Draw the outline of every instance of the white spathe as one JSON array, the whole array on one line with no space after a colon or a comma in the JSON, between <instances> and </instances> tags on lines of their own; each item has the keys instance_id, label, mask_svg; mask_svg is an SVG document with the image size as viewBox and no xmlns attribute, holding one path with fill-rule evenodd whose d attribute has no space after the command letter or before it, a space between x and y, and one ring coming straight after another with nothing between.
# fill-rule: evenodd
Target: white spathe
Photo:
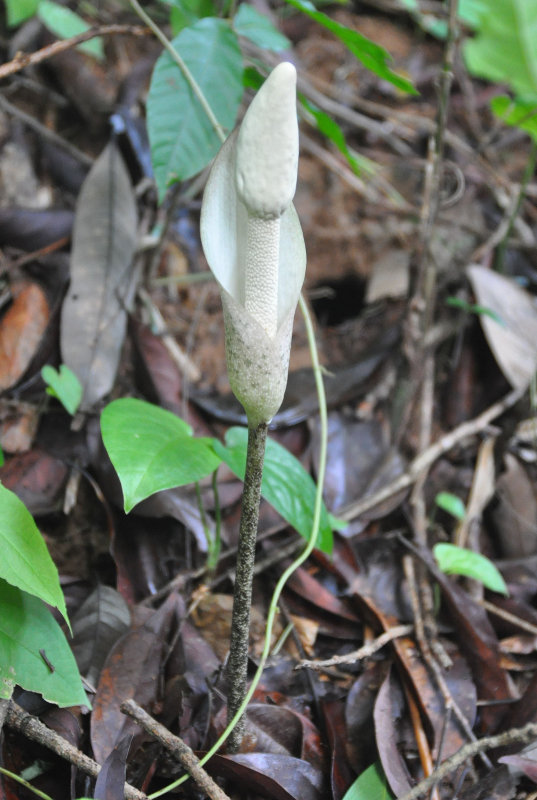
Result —
<instances>
[{"instance_id":1,"label":"white spathe","mask_svg":"<svg viewBox=\"0 0 537 800\"><path fill-rule=\"evenodd\" d=\"M207 261L220 286L224 310L227 366L232 390L244 407L251 427L270 420L280 407L286 387L293 320L305 274L306 254L301 227L292 202L296 187L298 160L298 129L296 111L296 72L293 65L284 62L273 70L253 100L239 129L233 132L223 145L213 164L204 194L201 215L201 238Z\"/></svg>"}]
</instances>

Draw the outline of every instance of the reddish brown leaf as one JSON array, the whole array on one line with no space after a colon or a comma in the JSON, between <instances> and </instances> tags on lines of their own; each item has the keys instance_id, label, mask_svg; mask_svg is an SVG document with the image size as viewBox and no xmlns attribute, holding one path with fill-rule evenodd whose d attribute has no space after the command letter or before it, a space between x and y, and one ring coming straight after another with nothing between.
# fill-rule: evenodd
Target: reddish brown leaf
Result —
<instances>
[{"instance_id":1,"label":"reddish brown leaf","mask_svg":"<svg viewBox=\"0 0 537 800\"><path fill-rule=\"evenodd\" d=\"M93 797L99 800L123 800L124 796L124 788L126 773L126 763L132 739L131 735L125 735L112 750L103 764L96 781Z\"/></svg>"},{"instance_id":2,"label":"reddish brown leaf","mask_svg":"<svg viewBox=\"0 0 537 800\"><path fill-rule=\"evenodd\" d=\"M0 391L10 388L20 380L30 364L39 346L49 320L49 307L44 291L35 283L22 283L13 291L14 299L12 304L0 321Z\"/></svg>"},{"instance_id":3,"label":"reddish brown leaf","mask_svg":"<svg viewBox=\"0 0 537 800\"><path fill-rule=\"evenodd\" d=\"M172 593L159 610L150 615L142 625L123 636L112 649L101 673L91 720L91 741L97 762L102 764L120 738L130 733L136 735L139 731L138 725L129 718L124 716L120 710L120 704L127 699L135 699L137 703L146 708L151 708L157 698L159 673L161 669L163 650L176 614L177 606L177 597Z\"/></svg>"},{"instance_id":4,"label":"reddish brown leaf","mask_svg":"<svg viewBox=\"0 0 537 800\"><path fill-rule=\"evenodd\" d=\"M10 458L0 469L0 478L5 486L15 492L33 515L51 513L61 507L63 490L68 477L68 468L63 462L39 450L33 450Z\"/></svg>"},{"instance_id":5,"label":"reddish brown leaf","mask_svg":"<svg viewBox=\"0 0 537 800\"><path fill-rule=\"evenodd\" d=\"M406 794L412 787L411 778L398 745L401 737L400 733L397 728L398 723L404 715L404 703L402 691L392 669L390 670L380 689L375 704L374 713L375 733L378 751L385 774L392 790L396 796Z\"/></svg>"},{"instance_id":6,"label":"reddish brown leaf","mask_svg":"<svg viewBox=\"0 0 537 800\"><path fill-rule=\"evenodd\" d=\"M326 794L323 790L323 774L304 761L283 755L255 753L230 756L214 756L208 763L206 768L213 774L229 778L239 787L242 794L247 790L254 791L271 800L326 800Z\"/></svg>"},{"instance_id":7,"label":"reddish brown leaf","mask_svg":"<svg viewBox=\"0 0 537 800\"><path fill-rule=\"evenodd\" d=\"M329 742L330 754L330 783L333 800L342 800L345 794L355 777L348 760L346 748L347 734L345 720L345 705L342 700L323 701L322 709Z\"/></svg>"}]
</instances>

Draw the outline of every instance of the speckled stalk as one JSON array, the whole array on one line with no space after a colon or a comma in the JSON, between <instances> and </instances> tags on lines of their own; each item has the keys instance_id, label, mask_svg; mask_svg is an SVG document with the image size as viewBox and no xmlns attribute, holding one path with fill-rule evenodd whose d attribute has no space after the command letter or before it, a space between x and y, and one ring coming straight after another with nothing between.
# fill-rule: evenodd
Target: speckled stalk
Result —
<instances>
[{"instance_id":1,"label":"speckled stalk","mask_svg":"<svg viewBox=\"0 0 537 800\"><path fill-rule=\"evenodd\" d=\"M250 616L260 498L265 448L268 427L265 422L249 428L246 467L242 503L231 628L230 653L227 668L228 694L227 719L229 723L237 712L246 694ZM245 727L245 720L243 716L230 735L227 744L227 753L235 753L239 750Z\"/></svg>"}]
</instances>

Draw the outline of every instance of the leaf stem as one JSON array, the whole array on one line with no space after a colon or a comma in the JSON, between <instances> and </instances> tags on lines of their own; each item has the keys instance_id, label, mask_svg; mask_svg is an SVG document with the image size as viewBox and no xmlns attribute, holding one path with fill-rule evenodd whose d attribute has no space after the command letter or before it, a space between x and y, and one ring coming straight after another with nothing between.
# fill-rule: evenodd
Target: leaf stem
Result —
<instances>
[{"instance_id":1,"label":"leaf stem","mask_svg":"<svg viewBox=\"0 0 537 800\"><path fill-rule=\"evenodd\" d=\"M241 717L254 694L260 681L270 651L274 621L278 610L278 603L286 582L292 574L311 554L316 546L321 518L323 489L326 467L328 433L326 396L324 388L322 368L319 362L315 336L310 314L302 294L298 300L305 323L319 403L320 433L319 463L317 477L317 489L315 499L311 536L305 548L293 563L282 574L276 586L270 604L265 632L264 648L255 674L241 705L237 710L234 717L228 723L226 728L211 748L200 761L200 766L204 765L220 748L228 738ZM186 774L171 784L150 795L150 800L161 796L183 784L190 776Z\"/></svg>"},{"instance_id":2,"label":"leaf stem","mask_svg":"<svg viewBox=\"0 0 537 800\"><path fill-rule=\"evenodd\" d=\"M201 88L183 59L173 46L173 45L140 5L138 0L130 0L132 8L151 30L166 50L177 65L194 93L221 142L225 142L226 136L224 130L218 121Z\"/></svg>"},{"instance_id":3,"label":"leaf stem","mask_svg":"<svg viewBox=\"0 0 537 800\"><path fill-rule=\"evenodd\" d=\"M248 442L237 557L233 605L230 642L230 653L226 672L229 685L227 719L228 723L235 718L237 711L242 708L246 693L250 618L257 532L264 458L268 425L264 422L256 426L248 428ZM227 745L227 752L234 753L238 751L244 734L245 718L241 716L230 734Z\"/></svg>"}]
</instances>

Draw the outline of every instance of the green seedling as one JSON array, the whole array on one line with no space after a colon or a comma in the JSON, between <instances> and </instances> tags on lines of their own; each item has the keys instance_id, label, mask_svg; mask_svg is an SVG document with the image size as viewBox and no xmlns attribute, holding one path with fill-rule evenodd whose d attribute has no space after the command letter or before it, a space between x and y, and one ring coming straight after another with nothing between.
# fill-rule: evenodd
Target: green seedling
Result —
<instances>
[{"instance_id":1,"label":"green seedling","mask_svg":"<svg viewBox=\"0 0 537 800\"><path fill-rule=\"evenodd\" d=\"M445 302L448 306L460 309L468 313L475 314L479 316L483 315L488 316L503 327L506 327L505 322L497 312L480 304L473 304L461 298L451 296L446 298Z\"/></svg>"},{"instance_id":2,"label":"green seedling","mask_svg":"<svg viewBox=\"0 0 537 800\"><path fill-rule=\"evenodd\" d=\"M482 583L486 588L507 596L509 593L504 580L496 566L486 557L476 552L447 543L439 543L432 549L440 570L446 574L460 575L474 579Z\"/></svg>"},{"instance_id":3,"label":"green seedling","mask_svg":"<svg viewBox=\"0 0 537 800\"><path fill-rule=\"evenodd\" d=\"M343 800L395 800L395 797L390 790L380 762L376 762L361 773L352 784L344 795Z\"/></svg>"},{"instance_id":4,"label":"green seedling","mask_svg":"<svg viewBox=\"0 0 537 800\"><path fill-rule=\"evenodd\" d=\"M64 364L60 364L59 371L50 365L46 365L42 368L41 373L43 379L47 385L46 392L60 401L68 413L73 416L78 409L82 398L82 386L77 376Z\"/></svg>"},{"instance_id":5,"label":"green seedling","mask_svg":"<svg viewBox=\"0 0 537 800\"><path fill-rule=\"evenodd\" d=\"M449 492L441 492L436 495L435 502L437 506L448 513L456 519L461 521L465 518L466 514L465 506L461 499L455 495Z\"/></svg>"}]
</instances>

